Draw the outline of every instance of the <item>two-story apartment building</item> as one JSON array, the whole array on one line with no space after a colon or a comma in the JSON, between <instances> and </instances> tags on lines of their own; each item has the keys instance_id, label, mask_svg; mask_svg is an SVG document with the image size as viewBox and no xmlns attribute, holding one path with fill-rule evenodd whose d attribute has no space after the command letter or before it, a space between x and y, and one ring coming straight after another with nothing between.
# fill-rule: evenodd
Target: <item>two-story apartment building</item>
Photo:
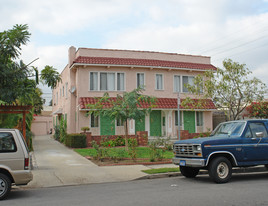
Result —
<instances>
[{"instance_id":1,"label":"two-story apartment building","mask_svg":"<svg viewBox=\"0 0 268 206\"><path fill-rule=\"evenodd\" d=\"M53 119L54 125L59 123L59 118L65 118L67 121L67 129L68 133L76 133L81 132L81 127L88 126L93 135L124 135L124 129L121 121L115 121L103 116L85 115L88 111L87 104L92 104L97 100L93 97L101 97L107 91L111 97L115 97L119 93L128 92L140 86L144 87L143 94L153 96L157 98L156 106L150 114L144 117L142 121L129 120L129 133L134 135L136 131L148 131L149 136L177 136L178 123L177 118L177 96L179 91L182 100L189 94L185 84L193 84L193 79L196 75L201 74L208 70L217 70L210 62L210 57L156 52L100 49L81 48L69 47L69 60L67 65L61 74L62 80L53 91ZM180 108L180 124L181 130L187 130L191 133L204 132L208 129L212 129L212 111L215 110L215 106L211 100L207 99L205 104L200 108ZM198 98L192 95L193 99Z\"/></svg>"}]
</instances>

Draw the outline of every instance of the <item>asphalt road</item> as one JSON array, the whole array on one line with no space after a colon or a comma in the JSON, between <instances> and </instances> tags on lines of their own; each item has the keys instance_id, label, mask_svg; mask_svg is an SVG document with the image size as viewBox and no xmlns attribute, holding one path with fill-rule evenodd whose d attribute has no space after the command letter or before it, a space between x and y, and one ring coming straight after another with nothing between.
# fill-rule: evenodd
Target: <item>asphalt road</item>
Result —
<instances>
[{"instance_id":1,"label":"asphalt road","mask_svg":"<svg viewBox=\"0 0 268 206\"><path fill-rule=\"evenodd\" d=\"M219 206L226 205L231 206L244 205L242 206L268 205L268 173L262 173L260 174L240 174L234 175L231 181L226 184L216 184L211 181L207 175L201 175L194 179L189 179L182 177L167 178L148 180L141 180L116 183L106 183L77 186L71 186L35 189L16 189L12 191L8 199L0 202L1 206L9 205L16 206L41 206L45 205L58 206L121 206L164 206L187 205L192 206L196 205L201 206Z\"/></svg>"}]
</instances>

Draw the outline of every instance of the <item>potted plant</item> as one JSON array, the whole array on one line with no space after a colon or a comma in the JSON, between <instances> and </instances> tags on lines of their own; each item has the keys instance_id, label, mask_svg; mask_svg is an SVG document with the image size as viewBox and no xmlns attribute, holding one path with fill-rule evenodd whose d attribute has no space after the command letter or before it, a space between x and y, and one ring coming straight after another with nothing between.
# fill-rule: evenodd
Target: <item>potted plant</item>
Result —
<instances>
[{"instance_id":1,"label":"potted plant","mask_svg":"<svg viewBox=\"0 0 268 206\"><path fill-rule=\"evenodd\" d=\"M82 127L81 130L85 133L91 129L88 127Z\"/></svg>"}]
</instances>

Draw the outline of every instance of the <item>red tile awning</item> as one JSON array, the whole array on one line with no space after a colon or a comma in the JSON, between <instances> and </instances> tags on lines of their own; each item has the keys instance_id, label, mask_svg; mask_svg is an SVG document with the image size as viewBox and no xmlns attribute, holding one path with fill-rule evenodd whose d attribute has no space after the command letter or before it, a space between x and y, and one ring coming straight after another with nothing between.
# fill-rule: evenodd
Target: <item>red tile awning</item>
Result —
<instances>
[{"instance_id":1,"label":"red tile awning","mask_svg":"<svg viewBox=\"0 0 268 206\"><path fill-rule=\"evenodd\" d=\"M217 70L217 68L211 64L203 64L186 62L168 61L161 60L147 59L142 59L126 58L122 58L102 57L92 57L79 56L73 63L83 64L102 65L110 65L131 66L139 66L152 67L173 68L185 68L189 69L206 70Z\"/></svg>"},{"instance_id":2,"label":"red tile awning","mask_svg":"<svg viewBox=\"0 0 268 206\"><path fill-rule=\"evenodd\" d=\"M208 99L204 99L201 101L199 103L197 99L193 99L195 103L196 104L190 105L189 105L185 108L181 106L180 108L186 110L192 109L199 110L214 110L217 108L216 107L212 100ZM156 106L152 108L154 109L177 109L177 98L157 98L155 105ZM98 100L98 98L90 97L82 97L79 99L80 109L88 109L87 105L90 104L96 104ZM150 106L149 105L145 103L141 103L141 108L147 108ZM104 104L104 108L110 108L112 104L106 103ZM114 101L117 98L111 97L110 99ZM180 100L183 101L183 100L184 99Z\"/></svg>"}]
</instances>

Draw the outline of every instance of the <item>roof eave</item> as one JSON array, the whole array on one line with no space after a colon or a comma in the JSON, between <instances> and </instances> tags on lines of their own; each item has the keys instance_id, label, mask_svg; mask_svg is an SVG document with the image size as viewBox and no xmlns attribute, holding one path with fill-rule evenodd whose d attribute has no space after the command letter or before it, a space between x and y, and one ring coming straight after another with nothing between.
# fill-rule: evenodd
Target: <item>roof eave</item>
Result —
<instances>
[{"instance_id":1,"label":"roof eave","mask_svg":"<svg viewBox=\"0 0 268 206\"><path fill-rule=\"evenodd\" d=\"M159 69L176 70L181 70L198 71L202 71L204 72L210 70L215 71L217 70L209 69L198 69L188 68L172 67L168 67L154 66L150 66L134 65L124 65L108 64L95 64L79 63L73 63L70 68L71 70L76 66L92 66L109 67L126 67L135 68L133 67L140 68L146 68L153 69L151 68Z\"/></svg>"}]
</instances>

